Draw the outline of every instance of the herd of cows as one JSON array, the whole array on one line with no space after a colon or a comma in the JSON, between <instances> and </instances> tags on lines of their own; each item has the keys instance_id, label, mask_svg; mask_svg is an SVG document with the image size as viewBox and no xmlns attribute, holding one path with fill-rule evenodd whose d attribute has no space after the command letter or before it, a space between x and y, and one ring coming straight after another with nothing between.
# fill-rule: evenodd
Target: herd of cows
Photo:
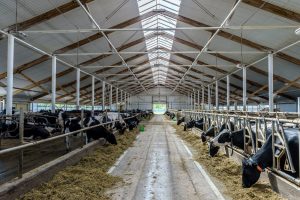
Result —
<instances>
[{"instance_id":1,"label":"herd of cows","mask_svg":"<svg viewBox=\"0 0 300 200\"><path fill-rule=\"evenodd\" d=\"M68 111L58 110L54 113L42 110L37 113L31 113L25 114L24 123L24 130L23 134L25 140L31 140L44 139L61 134L67 133L94 126L96 127L84 131L88 142L102 138L106 139L106 141L112 144L117 144L117 140L113 132L117 132L122 135L127 129L132 130L138 126L139 122L138 115L142 118L147 118L154 113L151 111L134 110L120 113L114 112L110 112L94 111L94 115L92 115L91 111L83 111L83 120L82 117L82 111L78 110ZM2 116L0 120L0 127L1 139L19 138L19 117L8 119ZM107 123L100 126L103 123Z\"/></svg>"},{"instance_id":2,"label":"herd of cows","mask_svg":"<svg viewBox=\"0 0 300 200\"><path fill-rule=\"evenodd\" d=\"M295 178L299 178L299 138L300 132L299 127L292 127L281 124L279 130L283 132L283 138L275 137L274 145L275 149L275 155L273 155L272 134L272 127L271 123L266 123L264 130L264 138L256 138L256 136L261 134L256 134L257 129L256 128L255 121L251 121L248 127L251 128L244 128L242 127L236 128L233 121L229 121L218 127L217 125L213 124L204 131L205 123L203 118L196 120L190 119L189 121L184 117L179 117L177 120L177 125L183 124L185 131L194 127L201 130L201 141L204 143L208 143L209 155L212 157L216 156L221 146L225 146L227 145L245 151L245 147L252 149L259 149L256 151L250 151L242 161L242 181L243 187L249 188L256 183L260 177L260 174L267 168L272 168L273 164L273 156L279 158L279 162L278 165L280 170L291 177ZM165 114L169 116L172 120L175 116L175 113L166 112ZM283 143L286 143L290 153L282 149ZM244 134L252 136L245 140ZM292 165L287 165L290 161ZM290 166L293 166L292 170Z\"/></svg>"}]
</instances>

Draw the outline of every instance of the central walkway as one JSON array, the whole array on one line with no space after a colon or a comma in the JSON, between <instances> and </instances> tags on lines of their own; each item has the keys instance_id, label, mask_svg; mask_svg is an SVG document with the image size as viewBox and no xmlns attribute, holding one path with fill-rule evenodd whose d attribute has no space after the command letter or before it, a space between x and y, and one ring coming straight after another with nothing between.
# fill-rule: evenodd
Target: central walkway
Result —
<instances>
[{"instance_id":1,"label":"central walkway","mask_svg":"<svg viewBox=\"0 0 300 200\"><path fill-rule=\"evenodd\" d=\"M194 200L198 199L205 200L211 200L222 199L222 196L218 195L218 191L214 190L201 173L201 172L194 162L190 153L182 141L175 135L175 129L171 126L170 122L164 122L164 117L161 115L155 115L145 128L145 132L141 132L133 147L129 148L112 172L112 175L120 176L124 179L125 183L111 192L113 199L132 199L137 200L148 199L167 200L176 199L180 200L187 199Z\"/></svg>"}]
</instances>

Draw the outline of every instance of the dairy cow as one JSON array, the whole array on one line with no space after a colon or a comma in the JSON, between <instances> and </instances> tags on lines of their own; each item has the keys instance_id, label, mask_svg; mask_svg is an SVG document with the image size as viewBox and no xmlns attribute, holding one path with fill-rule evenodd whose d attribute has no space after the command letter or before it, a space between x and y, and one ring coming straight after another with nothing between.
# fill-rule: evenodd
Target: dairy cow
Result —
<instances>
[{"instance_id":1,"label":"dairy cow","mask_svg":"<svg viewBox=\"0 0 300 200\"><path fill-rule=\"evenodd\" d=\"M269 135L266 141L260 149L254 155L247 159L244 159L242 163L242 183L243 187L249 188L250 187L257 182L260 176L261 172L265 170L268 167L272 167L273 165L272 137L273 136ZM282 171L286 173L295 178L299 178L299 129L295 128L284 129L284 136L287 142L293 164L296 171L295 173L285 169L286 154L281 158L280 167ZM280 152L276 146L275 153L277 156ZM281 141L277 139L275 142L277 144L281 144Z\"/></svg>"}]
</instances>

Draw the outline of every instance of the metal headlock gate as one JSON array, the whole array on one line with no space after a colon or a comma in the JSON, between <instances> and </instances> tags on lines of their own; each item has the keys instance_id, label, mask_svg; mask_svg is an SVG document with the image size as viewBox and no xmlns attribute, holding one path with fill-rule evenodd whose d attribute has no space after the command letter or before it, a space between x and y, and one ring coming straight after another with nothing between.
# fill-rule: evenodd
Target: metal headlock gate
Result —
<instances>
[{"instance_id":1,"label":"metal headlock gate","mask_svg":"<svg viewBox=\"0 0 300 200\"><path fill-rule=\"evenodd\" d=\"M112 123L120 121L120 118L117 120L104 123L101 123L97 125L80 129L80 130L62 134L45 139L40 140L27 143L24 143L24 119L26 114L21 110L20 109L20 114L13 115L7 116L9 115L4 115L0 116L0 121L5 121L9 123L13 122L16 123L17 127L19 126L19 137L20 145L18 146L13 147L1 150L0 151L0 155L8 154L12 152L19 151L18 173L18 178L22 178L23 176L23 154L24 149L53 141L61 138L65 138L66 143L65 141L66 149L69 150L70 149L70 145L69 136L80 133L80 134L83 139L82 146L86 145L87 143L87 136L83 134L83 132L97 127L102 126L108 125ZM125 118L122 120L130 119L136 117L141 121L141 117L139 113L135 115L130 117ZM80 114L81 118L81 119L84 119L84 113L82 109ZM42 118L42 115L32 113L28 113L29 116L35 115L37 116L41 116ZM83 126L83 120L81 122L82 128ZM118 113L118 117L120 117L120 113ZM1 143L1 137L0 139L0 145Z\"/></svg>"},{"instance_id":2,"label":"metal headlock gate","mask_svg":"<svg viewBox=\"0 0 300 200\"><path fill-rule=\"evenodd\" d=\"M244 145L243 154L248 157L252 154L256 153L259 148L263 145L267 138L266 134L268 129L271 129L272 139L273 165L271 170L299 186L300 186L300 178L295 178L282 171L280 167L280 162L285 154L285 161L284 170L296 173L292 159L289 147L287 143L283 126L283 123L287 123L295 125L295 127L300 125L300 120L297 113L269 112L255 112L233 111L201 111L197 112L191 111L184 111L168 110L171 112L180 112L181 116L185 118L185 122L202 118L204 119L204 131L208 130L209 126L215 125L215 133L217 133L222 124L232 122L234 125L234 130L229 131L236 131L244 128ZM255 123L255 133L254 135L250 125ZM300 130L298 134L299 146L298 152L300 152ZM300 153L299 154L299 174L300 176ZM275 140L279 140L282 144L276 144ZM240 151L233 147L233 150L240 152ZM281 153L276 154L276 150ZM252 137L255 136L256 140Z\"/></svg>"}]
</instances>

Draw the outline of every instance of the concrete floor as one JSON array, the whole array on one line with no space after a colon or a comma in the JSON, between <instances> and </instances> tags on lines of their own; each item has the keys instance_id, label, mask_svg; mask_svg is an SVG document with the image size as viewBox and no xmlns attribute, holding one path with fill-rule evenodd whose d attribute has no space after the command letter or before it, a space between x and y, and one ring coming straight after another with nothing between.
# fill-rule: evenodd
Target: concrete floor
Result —
<instances>
[{"instance_id":1,"label":"concrete floor","mask_svg":"<svg viewBox=\"0 0 300 200\"><path fill-rule=\"evenodd\" d=\"M190 200L194 200L198 199L205 200L210 200L223 199L223 197L207 175L205 173L201 166L195 163L192 157L191 153L181 140L175 135L175 129L171 127L171 122L164 121L164 116L160 115L155 115L149 123L145 126L145 131L140 134L133 147L128 149L116 164L110 171L112 175L121 176L126 182L109 192L113 199L133 199L137 200L146 199L169 200L167 199Z\"/></svg>"}]
</instances>

